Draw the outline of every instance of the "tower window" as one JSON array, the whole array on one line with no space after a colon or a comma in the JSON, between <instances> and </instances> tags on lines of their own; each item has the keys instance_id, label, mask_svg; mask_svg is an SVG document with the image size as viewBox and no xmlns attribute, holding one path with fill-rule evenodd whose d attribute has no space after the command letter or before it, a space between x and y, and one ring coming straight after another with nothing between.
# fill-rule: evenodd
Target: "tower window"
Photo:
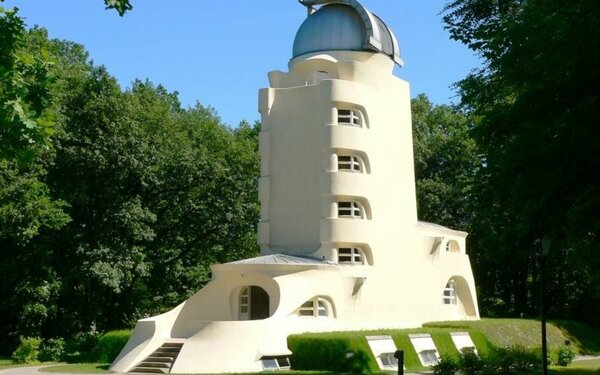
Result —
<instances>
[{"instance_id":1,"label":"tower window","mask_svg":"<svg viewBox=\"0 0 600 375\"><path fill-rule=\"evenodd\" d=\"M298 314L301 316L324 317L329 316L329 303L323 298L318 297L309 300L302 304L298 310Z\"/></svg>"},{"instance_id":2,"label":"tower window","mask_svg":"<svg viewBox=\"0 0 600 375\"><path fill-rule=\"evenodd\" d=\"M364 255L362 250L358 248L338 248L338 264L364 264Z\"/></svg>"},{"instance_id":3,"label":"tower window","mask_svg":"<svg viewBox=\"0 0 600 375\"><path fill-rule=\"evenodd\" d=\"M449 240L446 244L446 251L449 252L460 252L460 247L457 241L453 240Z\"/></svg>"},{"instance_id":4,"label":"tower window","mask_svg":"<svg viewBox=\"0 0 600 375\"><path fill-rule=\"evenodd\" d=\"M443 292L443 303L447 305L456 305L457 301L456 300L456 293L453 280L450 280L447 284Z\"/></svg>"},{"instance_id":5,"label":"tower window","mask_svg":"<svg viewBox=\"0 0 600 375\"><path fill-rule=\"evenodd\" d=\"M338 124L343 125L362 126L362 121L360 111L353 109L338 109Z\"/></svg>"},{"instance_id":6,"label":"tower window","mask_svg":"<svg viewBox=\"0 0 600 375\"><path fill-rule=\"evenodd\" d=\"M339 155L338 158L338 171L346 171L359 172L359 173L363 171L363 164L361 159L357 156Z\"/></svg>"},{"instance_id":7,"label":"tower window","mask_svg":"<svg viewBox=\"0 0 600 375\"><path fill-rule=\"evenodd\" d=\"M364 218L364 210L362 206L357 202L338 202L338 217L343 218L355 218L360 219Z\"/></svg>"}]
</instances>

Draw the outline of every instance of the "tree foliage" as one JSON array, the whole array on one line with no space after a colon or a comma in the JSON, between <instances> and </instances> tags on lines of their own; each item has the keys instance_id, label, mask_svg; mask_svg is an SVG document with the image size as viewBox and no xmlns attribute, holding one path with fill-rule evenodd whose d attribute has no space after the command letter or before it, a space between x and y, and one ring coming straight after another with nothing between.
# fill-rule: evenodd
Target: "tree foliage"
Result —
<instances>
[{"instance_id":1,"label":"tree foliage","mask_svg":"<svg viewBox=\"0 0 600 375\"><path fill-rule=\"evenodd\" d=\"M445 105L433 105L423 93L412 100L411 107L412 112L416 186L419 217L422 220L440 224L457 229L468 230L472 216L469 205L473 180L479 162L476 149L476 145L469 132L471 123L464 113L458 109Z\"/></svg>"},{"instance_id":2,"label":"tree foliage","mask_svg":"<svg viewBox=\"0 0 600 375\"><path fill-rule=\"evenodd\" d=\"M133 7L129 0L104 0L107 9L114 9L118 12L120 16L122 16L128 11L133 9Z\"/></svg>"},{"instance_id":3,"label":"tree foliage","mask_svg":"<svg viewBox=\"0 0 600 375\"><path fill-rule=\"evenodd\" d=\"M0 6L0 156L0 160L14 160L22 164L26 163L33 159L39 145L48 146L49 138L53 131L53 112L49 102L49 78L48 70L51 62L47 53L42 50L35 54L24 48L25 27L23 21L17 14L17 9L6 9Z\"/></svg>"},{"instance_id":4,"label":"tree foliage","mask_svg":"<svg viewBox=\"0 0 600 375\"><path fill-rule=\"evenodd\" d=\"M454 0L446 6L444 20L452 38L464 43L481 56L484 62L483 68L474 71L458 84L464 107L476 123L472 133L483 156L483 167L478 172L474 190L476 219L472 231L476 241L475 248L481 258L478 270L485 312L499 314L536 314L539 297L537 255L540 237L548 235L554 238L548 268L552 273L548 287L551 313L557 316L572 316L598 323L600 300L598 284L600 216L600 197L598 193L600 137L600 70L597 64L600 58L600 8L594 1L578 0L566 4L558 0Z\"/></svg>"},{"instance_id":5,"label":"tree foliage","mask_svg":"<svg viewBox=\"0 0 600 375\"><path fill-rule=\"evenodd\" d=\"M77 44L48 39L45 30L33 29L23 34L25 51L35 55L45 50L51 62L48 73L53 79L46 83L56 120L50 149L41 148L26 168L11 160L0 161L0 243L2 266L0 292L7 297L0 306L0 345L5 353L11 352L19 336L62 337L92 329L102 331L131 325L139 318L172 308L203 286L210 278L209 265L257 255L255 233L259 213L257 187L259 169L257 146L259 126L243 123L233 130L221 123L214 110L199 105L183 109L176 94L148 81L135 81L129 90L122 90L105 68L92 65L84 49Z\"/></svg>"}]
</instances>

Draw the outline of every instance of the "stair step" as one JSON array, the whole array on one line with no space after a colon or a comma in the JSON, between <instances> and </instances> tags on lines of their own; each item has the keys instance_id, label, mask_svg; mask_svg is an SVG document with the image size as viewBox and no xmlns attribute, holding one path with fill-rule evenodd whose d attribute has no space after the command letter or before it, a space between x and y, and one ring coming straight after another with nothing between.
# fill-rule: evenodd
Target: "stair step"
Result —
<instances>
[{"instance_id":1,"label":"stair step","mask_svg":"<svg viewBox=\"0 0 600 375\"><path fill-rule=\"evenodd\" d=\"M169 373L169 371L164 369L158 368L146 367L142 367L138 366L129 372L138 373L152 373L165 374Z\"/></svg>"},{"instance_id":2,"label":"stair step","mask_svg":"<svg viewBox=\"0 0 600 375\"><path fill-rule=\"evenodd\" d=\"M171 343L167 342L162 345L163 348L167 347L180 348L183 346L183 343Z\"/></svg>"},{"instance_id":3,"label":"stair step","mask_svg":"<svg viewBox=\"0 0 600 375\"><path fill-rule=\"evenodd\" d=\"M181 348L180 347L176 348L172 347L161 347L154 352L157 353L177 353L179 352Z\"/></svg>"},{"instance_id":4,"label":"stair step","mask_svg":"<svg viewBox=\"0 0 600 375\"><path fill-rule=\"evenodd\" d=\"M173 356L172 356L152 355L148 357L147 356L146 360L152 362L166 362L171 363L173 362L175 357Z\"/></svg>"},{"instance_id":5,"label":"stair step","mask_svg":"<svg viewBox=\"0 0 600 375\"><path fill-rule=\"evenodd\" d=\"M165 342L165 343L142 361L136 365L133 369L128 372L132 373L137 373L166 374L170 373L171 368L183 346L184 342Z\"/></svg>"},{"instance_id":6,"label":"stair step","mask_svg":"<svg viewBox=\"0 0 600 375\"><path fill-rule=\"evenodd\" d=\"M165 368L171 368L171 364L170 363L162 362L155 362L144 360L137 366L142 367L146 367Z\"/></svg>"}]
</instances>

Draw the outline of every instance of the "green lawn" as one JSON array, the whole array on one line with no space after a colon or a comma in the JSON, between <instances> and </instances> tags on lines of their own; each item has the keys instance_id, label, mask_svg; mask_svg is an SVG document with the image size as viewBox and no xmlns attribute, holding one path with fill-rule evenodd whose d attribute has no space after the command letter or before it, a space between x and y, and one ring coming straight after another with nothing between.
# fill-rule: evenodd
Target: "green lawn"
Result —
<instances>
[{"instance_id":1,"label":"green lawn","mask_svg":"<svg viewBox=\"0 0 600 375\"><path fill-rule=\"evenodd\" d=\"M83 373L87 374L104 373L112 373L108 370L109 364L87 363L79 363L77 364L61 364L54 366L47 367L40 369L40 372L59 373L63 373L78 374Z\"/></svg>"},{"instance_id":2,"label":"green lawn","mask_svg":"<svg viewBox=\"0 0 600 375\"><path fill-rule=\"evenodd\" d=\"M11 368L21 367L32 366L37 366L43 364L38 362L34 363L24 364L16 364L9 358L0 358L0 370ZM51 363L45 363L48 364L53 364Z\"/></svg>"}]
</instances>

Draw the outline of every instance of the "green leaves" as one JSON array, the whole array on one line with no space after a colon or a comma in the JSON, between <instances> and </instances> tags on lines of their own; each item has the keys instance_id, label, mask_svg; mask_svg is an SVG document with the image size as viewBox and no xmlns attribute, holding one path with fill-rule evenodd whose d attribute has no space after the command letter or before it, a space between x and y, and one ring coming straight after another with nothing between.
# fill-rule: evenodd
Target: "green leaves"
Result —
<instances>
[{"instance_id":1,"label":"green leaves","mask_svg":"<svg viewBox=\"0 0 600 375\"><path fill-rule=\"evenodd\" d=\"M476 121L472 133L485 160L478 173L474 187L474 208L478 216L474 229L475 243L482 253L482 268L489 270L511 269L511 274L493 271L482 272L484 298L497 299L500 295L504 305L493 311L511 314L535 312L538 297L536 253L539 247L535 241L549 233L559 242L550 256L556 276L549 285L553 314L579 316L584 319L597 319L600 297L597 293L583 297L586 293L579 287L600 280L587 278L591 271L600 265L598 234L600 222L596 213L600 209L597 184L600 159L596 157L600 150L600 70L596 62L600 60L600 8L592 2L580 0L565 5L559 0L509 0L505 1L455 0L446 5L444 20L452 38L463 42L482 56L485 66L458 83L464 107Z\"/></svg>"},{"instance_id":2,"label":"green leaves","mask_svg":"<svg viewBox=\"0 0 600 375\"><path fill-rule=\"evenodd\" d=\"M458 110L447 106L436 106L430 103L426 96L422 94L412 100L412 108L417 195L419 219L437 223L458 229L464 230L469 226L472 214L469 210L468 201L470 195L469 190L479 162L475 143L469 133L469 126L472 125L464 114Z\"/></svg>"},{"instance_id":3,"label":"green leaves","mask_svg":"<svg viewBox=\"0 0 600 375\"><path fill-rule=\"evenodd\" d=\"M120 16L122 16L128 11L133 9L133 6L131 5L129 0L104 0L106 7L106 9L116 9Z\"/></svg>"},{"instance_id":4,"label":"green leaves","mask_svg":"<svg viewBox=\"0 0 600 375\"><path fill-rule=\"evenodd\" d=\"M8 10L0 6L0 49L3 53L0 57L0 159L9 160L15 160L22 164L30 163L40 148L47 148L49 144L49 138L53 132L54 118L53 109L50 102L49 89L50 82L49 69L52 63L47 53L43 52L31 53L25 49L25 30L23 21L17 14L17 8Z\"/></svg>"},{"instance_id":5,"label":"green leaves","mask_svg":"<svg viewBox=\"0 0 600 375\"><path fill-rule=\"evenodd\" d=\"M259 170L258 151L259 124L242 123L236 130L222 124L214 110L198 104L191 108L182 108L176 93L147 81L135 81L128 90L123 91L105 68L92 65L83 47L70 42L50 41L44 29L33 29L22 36L23 56L48 58L46 89L51 100L12 103L24 130L35 125L24 120L41 105L43 115L35 117L37 131L44 120L53 121L52 147L46 148L34 142L30 163L0 160L0 258L6 270L0 274L0 293L9 296L0 307L0 347L12 347L19 333L44 337L63 336L87 330L92 324L102 331L134 323L138 318L167 311L201 288L210 278L210 264L255 256L258 251L255 235L259 212L257 186ZM41 293L45 286L51 286L47 294Z\"/></svg>"}]
</instances>

